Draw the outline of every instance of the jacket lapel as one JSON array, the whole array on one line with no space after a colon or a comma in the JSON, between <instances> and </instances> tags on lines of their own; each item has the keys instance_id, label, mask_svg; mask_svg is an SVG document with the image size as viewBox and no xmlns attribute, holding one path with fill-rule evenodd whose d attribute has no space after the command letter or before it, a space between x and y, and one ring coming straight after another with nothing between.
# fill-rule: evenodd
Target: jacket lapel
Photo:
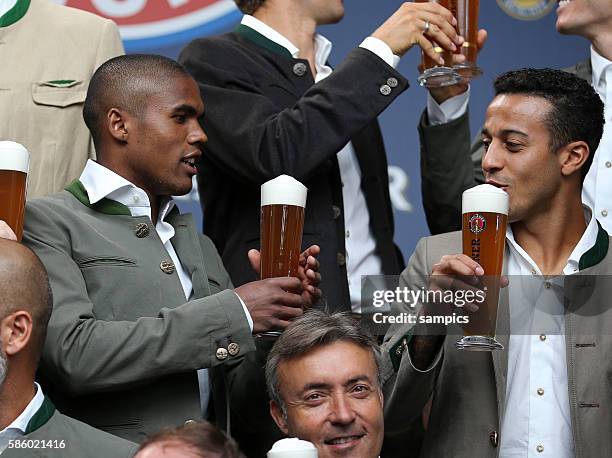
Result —
<instances>
[{"instance_id":1,"label":"jacket lapel","mask_svg":"<svg viewBox=\"0 0 612 458\"><path fill-rule=\"evenodd\" d=\"M499 418L502 419L504 414L505 408L507 377L509 336L510 332L509 297L509 287L501 288L500 292L496 331L496 338L503 346L504 350L495 350L491 352L492 356L497 396ZM507 267L506 260L508 256L508 250L506 247L502 271L503 275L507 275Z\"/></svg>"},{"instance_id":2,"label":"jacket lapel","mask_svg":"<svg viewBox=\"0 0 612 458\"><path fill-rule=\"evenodd\" d=\"M194 298L199 298L207 296L211 294L208 282L208 277L204 262L204 257L200 245L198 233L195 228L195 224L191 214L180 214L175 207L168 216L167 220L175 228L175 234L171 242L183 267L190 274L193 286L193 294Z\"/></svg>"}]
</instances>

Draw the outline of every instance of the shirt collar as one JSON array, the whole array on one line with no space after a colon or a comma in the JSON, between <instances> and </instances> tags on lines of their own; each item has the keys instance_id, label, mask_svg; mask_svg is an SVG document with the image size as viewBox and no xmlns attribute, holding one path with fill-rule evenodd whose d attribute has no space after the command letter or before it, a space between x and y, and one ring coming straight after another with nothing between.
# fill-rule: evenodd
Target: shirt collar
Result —
<instances>
[{"instance_id":1,"label":"shirt collar","mask_svg":"<svg viewBox=\"0 0 612 458\"><path fill-rule=\"evenodd\" d=\"M254 30L275 43L284 48L291 54L293 58L299 58L299 49L291 41L262 21L251 15L244 15L240 23ZM331 52L332 47L332 43L323 36L317 33L314 38L315 42L315 63L317 67L321 67L325 65Z\"/></svg>"},{"instance_id":2,"label":"shirt collar","mask_svg":"<svg viewBox=\"0 0 612 458\"><path fill-rule=\"evenodd\" d=\"M606 81L605 76L606 70L612 65L612 61L609 60L597 53L591 45L591 56L592 76L592 80L593 86L599 93L600 85Z\"/></svg>"},{"instance_id":3,"label":"shirt collar","mask_svg":"<svg viewBox=\"0 0 612 458\"><path fill-rule=\"evenodd\" d=\"M597 241L599 230L599 226L596 219L592 215L592 210L587 206L583 204L584 217L588 224L581 238L568 258L566 265L562 272L567 275L579 271L580 260L585 253L594 247ZM527 259L531 263L535 265L532 261L530 256L524 250L516 241L510 224L507 225L506 238L509 246L518 254L522 257Z\"/></svg>"},{"instance_id":4,"label":"shirt collar","mask_svg":"<svg viewBox=\"0 0 612 458\"><path fill-rule=\"evenodd\" d=\"M113 171L94 161L89 159L79 179L87 192L90 204L93 205L105 198L110 199L123 204L128 207L134 216L134 209L139 207L147 209L150 218L150 202L146 192ZM175 205L173 200L169 198L162 201L159 212L158 221L163 221L167 215Z\"/></svg>"},{"instance_id":5,"label":"shirt collar","mask_svg":"<svg viewBox=\"0 0 612 458\"><path fill-rule=\"evenodd\" d=\"M30 402L18 417L10 424L4 430L0 431L0 434L10 429L14 429L18 430L23 434L25 434L29 423L32 418L40 408L44 401L44 396L41 387L35 382L36 393Z\"/></svg>"}]
</instances>

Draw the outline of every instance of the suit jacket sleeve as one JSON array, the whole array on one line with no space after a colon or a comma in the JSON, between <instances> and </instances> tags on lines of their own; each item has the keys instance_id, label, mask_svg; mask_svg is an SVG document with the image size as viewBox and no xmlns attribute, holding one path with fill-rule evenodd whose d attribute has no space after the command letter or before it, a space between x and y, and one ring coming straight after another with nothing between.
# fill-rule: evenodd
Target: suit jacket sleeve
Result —
<instances>
[{"instance_id":1,"label":"suit jacket sleeve","mask_svg":"<svg viewBox=\"0 0 612 458\"><path fill-rule=\"evenodd\" d=\"M240 345L242 354L255 349L249 325L242 306L233 290L227 289L215 294L191 301L174 308L160 306L159 315L152 317L142 317L134 321L107 321L96 318L84 279L80 269L71 256L71 240L43 208L32 204L28 206L24 241L39 257L47 269L52 290L54 307L50 321L41 366L50 377L63 383L66 390L75 395L99 391L109 391L143 383L164 375L211 367L222 363L216 358L217 342L228 337ZM210 268L223 278L220 282L223 287L231 288L231 283L218 255L214 249L204 251L212 259ZM109 306L130 307L127 303L121 304L121 288L131 286L117 284L117 295L109 299Z\"/></svg>"},{"instance_id":2,"label":"suit jacket sleeve","mask_svg":"<svg viewBox=\"0 0 612 458\"><path fill-rule=\"evenodd\" d=\"M383 358L382 363L383 379L385 427L385 433L396 434L409 430L415 419L419 417L434 388L435 382L440 369L443 356L443 349L439 351L432 364L427 370L423 371L417 369L413 366L407 346L414 325L408 324L397 324L391 326L385 337L381 350ZM427 287L428 281L429 266L427 260L427 239L421 239L407 267L400 276L399 288L417 291ZM403 303L392 305L392 315L403 313L417 314L420 308L418 304L414 309Z\"/></svg>"},{"instance_id":3,"label":"suit jacket sleeve","mask_svg":"<svg viewBox=\"0 0 612 458\"><path fill-rule=\"evenodd\" d=\"M479 135L471 145L468 111L459 118L448 123L433 126L429 124L426 111L424 112L419 123L419 131L421 147L421 179L423 203L429 228L433 235L461 229L461 200L463 191L476 185L484 182L484 178L481 165L484 148Z\"/></svg>"},{"instance_id":4,"label":"suit jacket sleeve","mask_svg":"<svg viewBox=\"0 0 612 458\"><path fill-rule=\"evenodd\" d=\"M329 77L313 85L299 97L294 86L274 69L266 68L267 74L261 75L262 66L250 70L255 64L249 57L223 42L207 39L194 41L182 53L179 59L199 84L205 107L205 113L201 122L210 139L206 146L206 156L220 168L243 182L258 185L283 173L288 174L303 182L308 181L322 163L336 155L352 137L378 116L409 84L402 76L372 52L359 48L354 49ZM391 77L397 78L398 84L389 95L381 94L380 87ZM270 98L271 91L282 94L287 106ZM310 78L309 73L301 78Z\"/></svg>"}]
</instances>

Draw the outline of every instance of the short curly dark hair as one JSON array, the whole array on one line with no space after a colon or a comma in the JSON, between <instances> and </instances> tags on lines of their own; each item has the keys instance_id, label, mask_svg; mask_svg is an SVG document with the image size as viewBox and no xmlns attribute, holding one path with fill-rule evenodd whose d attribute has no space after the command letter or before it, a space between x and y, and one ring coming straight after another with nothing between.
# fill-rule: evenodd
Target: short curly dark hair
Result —
<instances>
[{"instance_id":1,"label":"short curly dark hair","mask_svg":"<svg viewBox=\"0 0 612 458\"><path fill-rule=\"evenodd\" d=\"M588 158L582 168L582 179L586 176L601 138L605 121L604 116L604 106L599 96L589 83L585 80L565 71L546 68L542 69L525 68L504 73L494 81L495 95L510 94L522 94L545 98L553 107L548 114L546 122L550 136L550 150L556 152L562 147L574 141L583 141L587 143L590 153Z\"/></svg>"},{"instance_id":2,"label":"short curly dark hair","mask_svg":"<svg viewBox=\"0 0 612 458\"><path fill-rule=\"evenodd\" d=\"M260 7L265 3L265 0L234 0L239 9L245 14L252 14Z\"/></svg>"}]
</instances>

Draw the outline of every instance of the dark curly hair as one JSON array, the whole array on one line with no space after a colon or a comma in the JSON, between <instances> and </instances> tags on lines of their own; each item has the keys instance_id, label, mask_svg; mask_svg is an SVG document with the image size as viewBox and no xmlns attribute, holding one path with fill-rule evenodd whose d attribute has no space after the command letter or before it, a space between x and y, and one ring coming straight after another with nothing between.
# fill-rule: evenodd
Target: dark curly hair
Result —
<instances>
[{"instance_id":1,"label":"dark curly hair","mask_svg":"<svg viewBox=\"0 0 612 458\"><path fill-rule=\"evenodd\" d=\"M265 0L234 0L238 8L245 14L252 14L260 7L261 7Z\"/></svg>"},{"instance_id":2,"label":"dark curly hair","mask_svg":"<svg viewBox=\"0 0 612 458\"><path fill-rule=\"evenodd\" d=\"M495 94L521 94L544 98L551 104L552 108L548 114L546 122L550 137L550 148L552 152L556 152L562 147L574 141L583 141L587 143L590 153L588 158L582 168L582 179L586 176L603 133L604 119L604 106L599 96L587 81L567 72L548 68L540 69L527 68L507 72L498 77L494 83Z\"/></svg>"}]
</instances>

